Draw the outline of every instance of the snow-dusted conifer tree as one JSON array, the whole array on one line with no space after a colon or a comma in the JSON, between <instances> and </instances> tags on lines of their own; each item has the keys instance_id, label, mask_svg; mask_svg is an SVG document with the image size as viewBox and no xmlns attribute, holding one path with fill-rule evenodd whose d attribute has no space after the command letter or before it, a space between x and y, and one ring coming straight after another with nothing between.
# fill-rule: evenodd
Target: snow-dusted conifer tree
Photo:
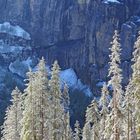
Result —
<instances>
[{"instance_id":1,"label":"snow-dusted conifer tree","mask_svg":"<svg viewBox=\"0 0 140 140\"><path fill-rule=\"evenodd\" d=\"M91 124L92 128L91 133L91 139L94 140L99 140L99 124L100 116L98 106L98 102L97 104L96 100L95 101L94 99L88 107L86 113L86 123Z\"/></svg>"},{"instance_id":2,"label":"snow-dusted conifer tree","mask_svg":"<svg viewBox=\"0 0 140 140\"><path fill-rule=\"evenodd\" d=\"M21 93L18 89L17 87L14 91L13 89L12 96L12 105L9 107L8 108L6 112L6 114L5 121L3 125L3 129L2 133L3 135L2 140L20 140L21 127L20 122L20 121L22 117L21 101Z\"/></svg>"},{"instance_id":3,"label":"snow-dusted conifer tree","mask_svg":"<svg viewBox=\"0 0 140 140\"><path fill-rule=\"evenodd\" d=\"M83 128L82 139L83 140L91 140L91 126L89 122L86 122Z\"/></svg>"},{"instance_id":4,"label":"snow-dusted conifer tree","mask_svg":"<svg viewBox=\"0 0 140 140\"><path fill-rule=\"evenodd\" d=\"M65 114L66 113L69 112L70 99L69 98L69 90L67 84L65 82L62 95L62 102L64 109Z\"/></svg>"},{"instance_id":5,"label":"snow-dusted conifer tree","mask_svg":"<svg viewBox=\"0 0 140 140\"><path fill-rule=\"evenodd\" d=\"M99 104L101 108L100 115L101 113L100 127L100 132L99 130L100 138L98 139L103 140L105 140L105 132L106 134L105 130L106 126L106 122L107 116L109 112L108 108L109 98L108 100L109 95L107 94L109 94L107 84L106 86L106 82L103 86L102 90L102 94L100 99Z\"/></svg>"},{"instance_id":6,"label":"snow-dusted conifer tree","mask_svg":"<svg viewBox=\"0 0 140 140\"><path fill-rule=\"evenodd\" d=\"M135 109L134 113L135 117L135 123L137 131L137 136L140 140L140 33L139 31L139 35L135 44L134 47L135 50L133 54L133 61L134 63L132 67L133 71L132 78L132 83L134 87L134 91L133 89L134 95Z\"/></svg>"},{"instance_id":7,"label":"snow-dusted conifer tree","mask_svg":"<svg viewBox=\"0 0 140 140\"><path fill-rule=\"evenodd\" d=\"M98 104L96 100L94 100L96 99L92 100L91 104L87 107L86 114L86 118L87 122L91 123L92 124L96 122L98 122L98 121L100 117L98 106Z\"/></svg>"},{"instance_id":8,"label":"snow-dusted conifer tree","mask_svg":"<svg viewBox=\"0 0 140 140\"><path fill-rule=\"evenodd\" d=\"M74 134L74 140L80 140L81 136L81 130L80 126L79 121L76 121L75 125Z\"/></svg>"},{"instance_id":9,"label":"snow-dusted conifer tree","mask_svg":"<svg viewBox=\"0 0 140 140\"><path fill-rule=\"evenodd\" d=\"M133 113L135 109L134 93L133 90L134 92L134 88L132 82L132 81L131 79L128 85L127 84L125 95L125 99L124 103L125 105L124 109L126 118L126 123L122 125L125 127L125 139L132 140L136 140L136 135L135 120L135 114Z\"/></svg>"},{"instance_id":10,"label":"snow-dusted conifer tree","mask_svg":"<svg viewBox=\"0 0 140 140\"><path fill-rule=\"evenodd\" d=\"M70 120L69 109L70 101L69 97L68 88L67 84L65 82L63 91L62 96L62 100L63 114L63 132L64 130L63 135L63 139L66 140L72 140L73 135L72 132L70 125Z\"/></svg>"},{"instance_id":11,"label":"snow-dusted conifer tree","mask_svg":"<svg viewBox=\"0 0 140 140\"><path fill-rule=\"evenodd\" d=\"M122 113L122 109L123 93L121 83L122 82L122 78L120 66L121 61L120 60L120 54L121 48L120 50L119 36L117 31L115 31L115 33L113 37L113 40L111 49L110 62L109 75L111 78L110 83L113 89L113 95L112 104L113 102L112 110L113 120L113 132L111 138L111 139L115 140L119 140L120 138L120 132L124 131L121 129L122 123L121 121L123 120L122 117L123 117Z\"/></svg>"},{"instance_id":12,"label":"snow-dusted conifer tree","mask_svg":"<svg viewBox=\"0 0 140 140\"><path fill-rule=\"evenodd\" d=\"M37 67L37 72L35 72L34 84L35 91L34 95L36 103L36 113L35 111L36 117L36 131L37 139L39 140L43 140L43 139L47 140L46 135L47 137L48 130L47 125L48 127L47 121L48 123L49 115L49 98L50 94L49 93L48 80L48 76L47 72L44 58L42 58L39 63Z\"/></svg>"},{"instance_id":13,"label":"snow-dusted conifer tree","mask_svg":"<svg viewBox=\"0 0 140 140\"><path fill-rule=\"evenodd\" d=\"M107 115L107 117L105 121L105 125L106 123L105 127L104 134L103 133L105 140L110 140L112 134L113 120L114 120L113 116L112 111Z\"/></svg>"},{"instance_id":14,"label":"snow-dusted conifer tree","mask_svg":"<svg viewBox=\"0 0 140 140\"><path fill-rule=\"evenodd\" d=\"M51 106L50 118L49 122L50 120L50 127L49 125L50 129L50 134L48 134L52 137L50 138L48 139L50 140L55 140L62 139L64 130L63 129L63 122L62 117L63 119L63 113L64 111L62 105L61 106L62 94L60 88L60 80L59 78L60 68L57 61L55 61L53 65L51 74L51 78L49 82L50 88L51 101L49 102L51 102L50 106Z\"/></svg>"},{"instance_id":15,"label":"snow-dusted conifer tree","mask_svg":"<svg viewBox=\"0 0 140 140\"><path fill-rule=\"evenodd\" d=\"M35 77L34 73L30 70L27 74L28 78L27 80L28 84L27 82L27 87L24 92L24 93L26 96L24 103L24 108L22 122L21 139L22 140L35 140L37 139L36 132L36 105L35 97L34 97L36 90L35 92L34 81Z\"/></svg>"},{"instance_id":16,"label":"snow-dusted conifer tree","mask_svg":"<svg viewBox=\"0 0 140 140\"><path fill-rule=\"evenodd\" d=\"M86 112L86 120L83 128L82 135L82 140L91 140L92 138L91 139L92 133L92 127L91 126L93 125L93 121L92 116L93 118L92 111L93 110L89 110L90 106L88 106ZM94 101L94 100L93 99L93 101Z\"/></svg>"}]
</instances>

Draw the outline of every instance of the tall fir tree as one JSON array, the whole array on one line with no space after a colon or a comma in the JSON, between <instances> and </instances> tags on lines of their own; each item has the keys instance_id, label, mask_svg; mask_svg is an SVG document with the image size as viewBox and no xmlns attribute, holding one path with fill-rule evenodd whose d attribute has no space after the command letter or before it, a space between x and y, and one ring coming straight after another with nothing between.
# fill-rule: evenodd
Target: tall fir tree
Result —
<instances>
[{"instance_id":1,"label":"tall fir tree","mask_svg":"<svg viewBox=\"0 0 140 140\"><path fill-rule=\"evenodd\" d=\"M91 118L89 121L89 119L91 115L91 111L92 112L91 110L89 114L89 105L86 110L85 121L85 122L82 132L82 140L91 140L91 135L92 137L91 133L92 135L91 126L91 120L93 122Z\"/></svg>"},{"instance_id":2,"label":"tall fir tree","mask_svg":"<svg viewBox=\"0 0 140 140\"><path fill-rule=\"evenodd\" d=\"M122 125L121 123L123 115L122 114L122 109L123 93L121 83L122 82L122 78L120 66L121 61L120 58L120 54L121 48L120 50L119 36L117 31L115 31L113 38L113 42L111 43L112 45L111 49L110 62L109 61L110 66L109 71L109 76L111 77L110 82L113 89L113 97L112 101L113 105L112 107L113 127L113 132L111 138L113 140L120 140L120 132L122 131L121 126Z\"/></svg>"},{"instance_id":3,"label":"tall fir tree","mask_svg":"<svg viewBox=\"0 0 140 140\"><path fill-rule=\"evenodd\" d=\"M74 134L74 140L80 140L81 138L81 130L80 126L79 121L76 121L75 125Z\"/></svg>"},{"instance_id":4,"label":"tall fir tree","mask_svg":"<svg viewBox=\"0 0 140 140\"><path fill-rule=\"evenodd\" d=\"M51 78L49 82L50 88L51 99L50 102L51 108L50 117L51 115L50 122L50 134L48 135L52 136L48 139L51 140L56 140L60 139L60 140L62 139L64 130L63 129L63 119L62 121L63 115L63 110L64 112L62 105L61 106L62 94L60 88L60 80L59 78L60 68L57 61L55 61L53 65L51 74Z\"/></svg>"},{"instance_id":5,"label":"tall fir tree","mask_svg":"<svg viewBox=\"0 0 140 140\"><path fill-rule=\"evenodd\" d=\"M136 140L136 134L135 119L135 114L133 112L135 109L134 93L134 91L133 93L134 89L131 79L130 80L130 81L126 88L125 95L125 99L124 103L125 105L124 109L126 110L124 110L126 118L126 122L123 126L125 127L125 139L130 140Z\"/></svg>"},{"instance_id":6,"label":"tall fir tree","mask_svg":"<svg viewBox=\"0 0 140 140\"><path fill-rule=\"evenodd\" d=\"M110 111L106 118L105 123L106 124L105 127L104 134L103 135L105 140L110 140L113 132L112 133L112 129L114 122L113 112L111 111Z\"/></svg>"},{"instance_id":7,"label":"tall fir tree","mask_svg":"<svg viewBox=\"0 0 140 140\"><path fill-rule=\"evenodd\" d=\"M134 87L134 96L135 106L134 110L135 109L134 113L135 117L135 121L137 132L137 136L140 140L140 33L139 31L139 35L136 42L135 41L134 49L135 49L133 53L133 61L134 63L132 67L133 71L132 78L132 83Z\"/></svg>"},{"instance_id":8,"label":"tall fir tree","mask_svg":"<svg viewBox=\"0 0 140 140\"><path fill-rule=\"evenodd\" d=\"M102 90L102 94L100 99L99 104L101 108L100 115L101 113L100 127L100 132L99 130L100 136L99 140L100 139L101 140L105 140L105 132L106 134L105 130L106 126L106 122L107 116L109 112L108 106L109 102L109 98L107 97L109 97L109 93L108 88L106 84L106 82L103 86Z\"/></svg>"},{"instance_id":9,"label":"tall fir tree","mask_svg":"<svg viewBox=\"0 0 140 140\"><path fill-rule=\"evenodd\" d=\"M24 103L24 108L22 122L21 139L22 140L35 140L37 139L36 130L36 105L35 96L34 96L36 91L35 90L34 82L35 76L35 74L30 70L27 74L28 79L26 80L27 82L26 87L27 85L27 87L24 92L24 93L26 96Z\"/></svg>"},{"instance_id":10,"label":"tall fir tree","mask_svg":"<svg viewBox=\"0 0 140 140\"><path fill-rule=\"evenodd\" d=\"M48 130L49 132L47 125L49 124L47 124L49 117L49 106L50 108L49 101L50 95L49 91L49 87L48 82L49 82L48 78L48 74L46 69L45 60L46 59L42 58L39 63L37 67L38 70L37 71L35 74L35 78L34 81L35 85L34 85L35 87L35 91L34 95L36 103L36 113L35 111L36 117L36 134L38 138L37 139L37 140L41 140L45 139L47 140L46 135L48 132L49 134Z\"/></svg>"},{"instance_id":11,"label":"tall fir tree","mask_svg":"<svg viewBox=\"0 0 140 140\"><path fill-rule=\"evenodd\" d=\"M91 137L91 126L89 122L87 121L86 121L84 126L83 129L82 136L82 140L92 140Z\"/></svg>"},{"instance_id":12,"label":"tall fir tree","mask_svg":"<svg viewBox=\"0 0 140 140\"><path fill-rule=\"evenodd\" d=\"M72 140L73 136L72 131L70 125L70 117L69 110L70 110L69 106L70 104L69 93L67 84L65 82L62 95L62 100L63 114L63 140Z\"/></svg>"},{"instance_id":13,"label":"tall fir tree","mask_svg":"<svg viewBox=\"0 0 140 140\"><path fill-rule=\"evenodd\" d=\"M6 112L5 123L4 121L2 134L3 135L2 140L18 140L20 139L21 129L20 121L22 117L21 99L21 93L18 88L15 88L15 90L13 90L12 95L12 105L9 107L8 108Z\"/></svg>"},{"instance_id":14,"label":"tall fir tree","mask_svg":"<svg viewBox=\"0 0 140 140\"><path fill-rule=\"evenodd\" d=\"M86 114L86 123L91 125L92 126L91 131L91 139L94 140L98 140L99 138L99 124L100 116L98 106L98 104L96 100L93 100L89 106L87 107Z\"/></svg>"}]
</instances>

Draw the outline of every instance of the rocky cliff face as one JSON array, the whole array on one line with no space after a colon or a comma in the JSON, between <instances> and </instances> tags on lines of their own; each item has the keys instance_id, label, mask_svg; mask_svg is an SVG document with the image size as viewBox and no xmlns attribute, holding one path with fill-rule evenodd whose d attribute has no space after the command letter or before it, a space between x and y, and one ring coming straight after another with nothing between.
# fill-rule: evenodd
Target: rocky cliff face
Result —
<instances>
[{"instance_id":1,"label":"rocky cliff face","mask_svg":"<svg viewBox=\"0 0 140 140\"><path fill-rule=\"evenodd\" d=\"M126 84L129 76L131 72L130 65L130 60L132 56L133 44L136 38L137 32L140 26L140 0L117 0L114 2L110 0L0 0L0 22L2 23L6 21L10 22L13 25L19 25L31 34L32 41L31 42L32 50L31 54L35 55L39 57L43 55L47 60L49 65L57 58L60 64L63 69L71 67L76 71L79 77L95 91L98 82L107 80L107 73L109 57L109 50L110 44L114 30L118 29L120 32L122 48L122 65L124 77L123 83Z\"/></svg>"}]
</instances>

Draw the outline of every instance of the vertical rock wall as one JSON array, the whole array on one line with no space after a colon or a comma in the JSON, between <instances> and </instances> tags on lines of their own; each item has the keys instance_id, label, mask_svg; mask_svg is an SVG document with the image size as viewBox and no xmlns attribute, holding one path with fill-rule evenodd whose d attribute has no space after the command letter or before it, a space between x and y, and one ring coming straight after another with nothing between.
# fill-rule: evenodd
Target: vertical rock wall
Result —
<instances>
[{"instance_id":1,"label":"vertical rock wall","mask_svg":"<svg viewBox=\"0 0 140 140\"><path fill-rule=\"evenodd\" d=\"M35 51L37 56L41 56L44 55L50 64L56 59L58 59L62 68L66 68L70 67L74 68L77 73L82 80L87 84L89 84L95 91L95 87L98 82L107 79L107 73L109 57L109 51L110 43L114 30L118 29L120 32L122 48L122 65L124 77L123 83L126 84L129 76L131 72L130 65L131 65L130 60L132 56L133 45L136 38L137 32L139 30L140 22L139 18L140 14L140 0L117 0L121 3L106 3L105 0L0 0L0 22L8 21L14 25L18 24L30 33L32 38L32 43L33 51Z\"/></svg>"}]
</instances>

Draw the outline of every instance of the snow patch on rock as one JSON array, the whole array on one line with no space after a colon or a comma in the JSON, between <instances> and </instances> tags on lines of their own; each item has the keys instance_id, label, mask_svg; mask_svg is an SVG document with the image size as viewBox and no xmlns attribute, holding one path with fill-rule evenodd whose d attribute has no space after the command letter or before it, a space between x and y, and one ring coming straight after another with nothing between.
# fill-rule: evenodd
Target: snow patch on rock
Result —
<instances>
[{"instance_id":1,"label":"snow patch on rock","mask_svg":"<svg viewBox=\"0 0 140 140\"><path fill-rule=\"evenodd\" d=\"M26 73L30 70L28 69L31 68L32 62L31 58L29 58L23 61L17 60L13 62L9 65L9 70L14 74L16 74L21 77L24 78L26 77Z\"/></svg>"},{"instance_id":2,"label":"snow patch on rock","mask_svg":"<svg viewBox=\"0 0 140 140\"><path fill-rule=\"evenodd\" d=\"M21 53L24 48L21 46L10 46L6 44L2 45L0 45L0 52L1 54L6 53L10 53L17 54Z\"/></svg>"},{"instance_id":3,"label":"snow patch on rock","mask_svg":"<svg viewBox=\"0 0 140 140\"><path fill-rule=\"evenodd\" d=\"M66 70L60 72L60 77L62 85L64 83L66 83L67 84L69 88L73 89L77 89L83 92L86 96L91 97L93 96L91 91L89 87L81 82L80 78L79 80L75 72L71 67L70 69L66 69Z\"/></svg>"},{"instance_id":4,"label":"snow patch on rock","mask_svg":"<svg viewBox=\"0 0 140 140\"><path fill-rule=\"evenodd\" d=\"M65 70L60 72L60 77L62 82L66 82L67 83L69 87L74 87L77 83L77 79L78 81L77 76L73 69L69 68L71 69L67 69Z\"/></svg>"},{"instance_id":5,"label":"snow patch on rock","mask_svg":"<svg viewBox=\"0 0 140 140\"><path fill-rule=\"evenodd\" d=\"M14 35L15 36L20 37L27 40L31 40L30 34L24 30L24 29L19 26L14 26L9 23L10 22L5 22L2 24L0 24L0 33L6 33L10 35Z\"/></svg>"},{"instance_id":6,"label":"snow patch on rock","mask_svg":"<svg viewBox=\"0 0 140 140\"><path fill-rule=\"evenodd\" d=\"M110 3L121 4L118 0L104 0L103 3L108 4Z\"/></svg>"}]
</instances>

